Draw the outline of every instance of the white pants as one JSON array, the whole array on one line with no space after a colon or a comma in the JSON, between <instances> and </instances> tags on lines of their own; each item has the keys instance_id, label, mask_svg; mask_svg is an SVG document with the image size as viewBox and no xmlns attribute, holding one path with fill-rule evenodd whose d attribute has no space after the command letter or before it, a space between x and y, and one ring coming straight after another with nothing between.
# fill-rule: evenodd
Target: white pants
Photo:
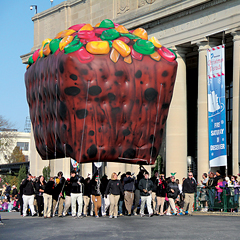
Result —
<instances>
[{"instance_id":1,"label":"white pants","mask_svg":"<svg viewBox=\"0 0 240 240\"><path fill-rule=\"evenodd\" d=\"M154 213L153 212L151 205L152 198L151 195L149 196L141 196L141 207L140 214L144 214L145 204L146 203L147 203L147 207L149 215L150 214Z\"/></svg>"},{"instance_id":2,"label":"white pants","mask_svg":"<svg viewBox=\"0 0 240 240\"><path fill-rule=\"evenodd\" d=\"M34 195L23 195L23 216L26 216L26 214L28 206L29 205L31 212L32 216L33 215L36 213L34 207Z\"/></svg>"},{"instance_id":3,"label":"white pants","mask_svg":"<svg viewBox=\"0 0 240 240\"><path fill-rule=\"evenodd\" d=\"M65 196L65 203L63 213L63 215L67 215L68 210L71 205L71 196Z\"/></svg>"},{"instance_id":4,"label":"white pants","mask_svg":"<svg viewBox=\"0 0 240 240\"><path fill-rule=\"evenodd\" d=\"M72 216L76 216L76 200L78 203L78 217L82 215L83 201L83 194L81 193L71 193L71 198Z\"/></svg>"},{"instance_id":5,"label":"white pants","mask_svg":"<svg viewBox=\"0 0 240 240\"><path fill-rule=\"evenodd\" d=\"M103 216L106 215L107 209L109 208L110 204L109 195L107 195L107 198L103 197L102 198L101 204L102 202L101 207L102 214Z\"/></svg>"}]
</instances>

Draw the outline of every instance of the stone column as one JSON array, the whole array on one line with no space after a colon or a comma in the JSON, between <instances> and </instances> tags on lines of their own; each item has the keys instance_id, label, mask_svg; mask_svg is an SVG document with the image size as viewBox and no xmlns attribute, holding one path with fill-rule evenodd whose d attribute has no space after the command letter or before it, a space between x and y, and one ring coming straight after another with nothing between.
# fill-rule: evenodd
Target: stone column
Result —
<instances>
[{"instance_id":1,"label":"stone column","mask_svg":"<svg viewBox=\"0 0 240 240\"><path fill-rule=\"evenodd\" d=\"M177 172L176 178L181 179L186 176L187 172L187 107L186 84L186 60L185 56L186 52L186 49L178 47L175 47L175 51L177 55L178 68L177 73L175 85L173 93L173 97L171 102L167 121L166 126L166 177L170 176L170 172L171 173Z\"/></svg>"},{"instance_id":2,"label":"stone column","mask_svg":"<svg viewBox=\"0 0 240 240\"><path fill-rule=\"evenodd\" d=\"M198 180L199 182L202 178L202 174L209 171L209 149L208 144L209 146L208 135L208 118L207 87L207 50L209 47L208 41L207 40L203 41L197 42L197 46L199 47L198 52L199 50L198 67L198 122L197 127L198 125L197 132L197 156L198 164L197 162L198 172Z\"/></svg>"},{"instance_id":3,"label":"stone column","mask_svg":"<svg viewBox=\"0 0 240 240\"><path fill-rule=\"evenodd\" d=\"M237 175L239 172L239 106L240 108L239 101L239 94L240 68L240 31L236 31L231 33L233 37L233 103L232 134L232 171L233 175Z\"/></svg>"}]
</instances>

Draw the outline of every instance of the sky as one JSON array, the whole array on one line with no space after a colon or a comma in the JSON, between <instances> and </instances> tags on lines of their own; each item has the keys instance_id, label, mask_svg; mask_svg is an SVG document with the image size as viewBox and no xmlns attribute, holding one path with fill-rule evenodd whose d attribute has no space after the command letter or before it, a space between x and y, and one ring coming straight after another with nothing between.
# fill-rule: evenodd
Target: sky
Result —
<instances>
[{"instance_id":1,"label":"sky","mask_svg":"<svg viewBox=\"0 0 240 240\"><path fill-rule=\"evenodd\" d=\"M51 7L51 3L50 0L0 0L1 4L0 25L0 103L0 113L5 119L9 120L18 131L24 131L25 121L29 114L29 110L26 98L26 91L24 79L24 75L26 70L26 65L22 63L20 56L29 53L33 47L34 25L31 19L35 13L35 9L30 10L30 5L37 5L37 11L39 13ZM55 6L64 1L62 0L53 0L52 6Z\"/></svg>"}]
</instances>

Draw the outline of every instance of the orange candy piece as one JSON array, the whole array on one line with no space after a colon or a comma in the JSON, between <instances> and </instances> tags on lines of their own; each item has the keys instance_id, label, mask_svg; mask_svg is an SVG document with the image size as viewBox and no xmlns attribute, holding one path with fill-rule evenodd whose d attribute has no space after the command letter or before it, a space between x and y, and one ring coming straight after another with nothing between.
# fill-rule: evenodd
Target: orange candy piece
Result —
<instances>
[{"instance_id":1,"label":"orange candy piece","mask_svg":"<svg viewBox=\"0 0 240 240\"><path fill-rule=\"evenodd\" d=\"M64 37L60 42L59 45L59 49L62 51L66 45L67 46L70 42L73 42L71 41L75 38L72 36L68 36Z\"/></svg>"},{"instance_id":2,"label":"orange candy piece","mask_svg":"<svg viewBox=\"0 0 240 240\"><path fill-rule=\"evenodd\" d=\"M126 33L130 33L129 32L124 26L120 25L118 26L114 29L120 33L124 33L122 34Z\"/></svg>"},{"instance_id":3,"label":"orange candy piece","mask_svg":"<svg viewBox=\"0 0 240 240\"><path fill-rule=\"evenodd\" d=\"M128 63L129 64L133 63L132 62L132 58L130 54L129 56L128 56L124 58L124 62Z\"/></svg>"},{"instance_id":4,"label":"orange candy piece","mask_svg":"<svg viewBox=\"0 0 240 240\"><path fill-rule=\"evenodd\" d=\"M162 46L156 37L155 38L154 36L150 38L149 41L152 42L155 47L159 48L163 47Z\"/></svg>"},{"instance_id":5,"label":"orange candy piece","mask_svg":"<svg viewBox=\"0 0 240 240\"><path fill-rule=\"evenodd\" d=\"M141 39L148 40L148 35L146 30L142 28L136 28L138 29L134 30L132 34L133 34L141 38Z\"/></svg>"},{"instance_id":6,"label":"orange candy piece","mask_svg":"<svg viewBox=\"0 0 240 240\"><path fill-rule=\"evenodd\" d=\"M130 48L127 44L120 40L114 40L112 46L114 48L120 53L122 57L126 57L131 53L131 49Z\"/></svg>"},{"instance_id":7,"label":"orange candy piece","mask_svg":"<svg viewBox=\"0 0 240 240\"><path fill-rule=\"evenodd\" d=\"M90 25L92 24L85 24L79 31L89 30L90 31L94 30L94 28Z\"/></svg>"},{"instance_id":8,"label":"orange candy piece","mask_svg":"<svg viewBox=\"0 0 240 240\"><path fill-rule=\"evenodd\" d=\"M65 30L60 32L56 35L55 39L59 38L63 38L72 34L75 32L76 32L76 31L72 29L67 29L69 30Z\"/></svg>"},{"instance_id":9,"label":"orange candy piece","mask_svg":"<svg viewBox=\"0 0 240 240\"><path fill-rule=\"evenodd\" d=\"M159 53L155 51L154 53L150 55L151 58L156 61L160 61L161 57Z\"/></svg>"},{"instance_id":10,"label":"orange candy piece","mask_svg":"<svg viewBox=\"0 0 240 240\"><path fill-rule=\"evenodd\" d=\"M100 22L96 24L95 27L99 27L100 23Z\"/></svg>"},{"instance_id":11,"label":"orange candy piece","mask_svg":"<svg viewBox=\"0 0 240 240\"><path fill-rule=\"evenodd\" d=\"M89 53L94 54L108 54L110 50L109 44L108 41L91 41L93 42L88 42L86 46L86 49Z\"/></svg>"},{"instance_id":12,"label":"orange candy piece","mask_svg":"<svg viewBox=\"0 0 240 240\"><path fill-rule=\"evenodd\" d=\"M112 50L110 54L110 58L115 64L118 60L120 55L117 50L116 51L113 47Z\"/></svg>"},{"instance_id":13,"label":"orange candy piece","mask_svg":"<svg viewBox=\"0 0 240 240\"><path fill-rule=\"evenodd\" d=\"M46 56L48 56L51 52L49 45L49 42L48 45L47 43L43 49L43 54Z\"/></svg>"}]
</instances>

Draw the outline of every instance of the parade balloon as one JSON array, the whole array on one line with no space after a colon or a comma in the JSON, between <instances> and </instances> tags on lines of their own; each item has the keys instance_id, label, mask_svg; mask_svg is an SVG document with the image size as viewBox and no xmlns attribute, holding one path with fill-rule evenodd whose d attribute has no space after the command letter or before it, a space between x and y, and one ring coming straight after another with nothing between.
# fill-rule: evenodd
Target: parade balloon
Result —
<instances>
[{"instance_id":1,"label":"parade balloon","mask_svg":"<svg viewBox=\"0 0 240 240\"><path fill-rule=\"evenodd\" d=\"M144 29L140 28L130 31L123 26L106 19L94 27L89 24L77 24L61 32L53 39L44 40L41 48L34 53L34 57L30 57L25 75L27 95L36 147L42 159L54 159L68 156L80 163L109 161L142 164L153 164L159 152L163 136L164 129L173 92L177 68L176 56L171 50L163 47L157 39L153 37L148 40L148 34Z\"/></svg>"}]
</instances>

